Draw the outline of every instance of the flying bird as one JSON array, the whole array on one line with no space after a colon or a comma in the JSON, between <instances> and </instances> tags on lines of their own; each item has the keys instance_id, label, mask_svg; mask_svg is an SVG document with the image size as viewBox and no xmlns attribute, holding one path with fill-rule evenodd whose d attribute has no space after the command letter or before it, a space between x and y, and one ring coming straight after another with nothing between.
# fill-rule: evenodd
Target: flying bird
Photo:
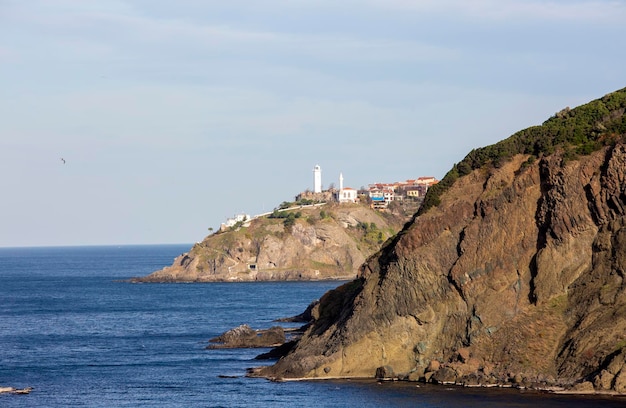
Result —
<instances>
[{"instance_id":1,"label":"flying bird","mask_svg":"<svg viewBox=\"0 0 626 408\"><path fill-rule=\"evenodd\" d=\"M61 157L60 159L63 163L64 165L66 162L66 160L65 159Z\"/></svg>"}]
</instances>

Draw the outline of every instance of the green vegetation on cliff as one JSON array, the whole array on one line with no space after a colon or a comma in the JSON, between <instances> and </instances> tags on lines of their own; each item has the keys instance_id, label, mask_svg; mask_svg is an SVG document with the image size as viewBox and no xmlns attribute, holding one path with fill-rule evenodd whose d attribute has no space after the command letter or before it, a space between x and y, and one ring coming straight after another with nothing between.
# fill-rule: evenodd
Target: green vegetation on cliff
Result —
<instances>
[{"instance_id":1,"label":"green vegetation on cliff","mask_svg":"<svg viewBox=\"0 0 626 408\"><path fill-rule=\"evenodd\" d=\"M332 203L316 205L297 205L285 202L272 213L240 222L229 228L210 234L201 242L194 245L189 252L178 257L171 266L136 281L159 282L183 281L188 282L274 280L353 279L364 260L379 250L384 242L397 233L416 210L414 203L395 206L383 212L375 210L364 204L344 204Z\"/></svg>"},{"instance_id":2,"label":"green vegetation on cliff","mask_svg":"<svg viewBox=\"0 0 626 408\"><path fill-rule=\"evenodd\" d=\"M430 188L420 209L418 215L439 204L441 195L451 187L458 178L468 174L474 170L486 166L500 167L505 161L518 154L530 154L529 163L540 157L549 155L560 149L565 160L571 160L581 155L587 155L605 146L626 140L626 87L574 109L566 108L559 112L539 126L534 126L520 131L506 139L492 145L473 150L460 162L454 165L441 181Z\"/></svg>"}]
</instances>

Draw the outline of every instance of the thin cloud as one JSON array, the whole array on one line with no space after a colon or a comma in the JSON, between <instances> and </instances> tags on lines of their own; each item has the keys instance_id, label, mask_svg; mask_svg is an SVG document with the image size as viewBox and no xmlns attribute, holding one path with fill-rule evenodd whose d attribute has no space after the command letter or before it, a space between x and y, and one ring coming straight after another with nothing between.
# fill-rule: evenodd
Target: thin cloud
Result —
<instances>
[{"instance_id":1,"label":"thin cloud","mask_svg":"<svg viewBox=\"0 0 626 408\"><path fill-rule=\"evenodd\" d=\"M341 60L345 59L366 61L374 59L378 61L419 60L450 60L456 58L457 53L452 50L418 41L394 40L376 40L360 38L358 32L353 35L303 34L253 30L216 25L202 24L179 20L160 19L107 13L89 13L61 15L39 20L38 23L54 29L60 29L71 35L74 31L84 32L85 27L92 27L87 32L96 42L105 34L110 33L109 38L117 39L121 47L127 47L129 42L146 43L162 47L166 44L189 44L184 46L196 49L230 51L246 49L252 56L261 50L265 53L285 53L293 55L307 55L315 58ZM124 37L118 34L124 32Z\"/></svg>"},{"instance_id":2,"label":"thin cloud","mask_svg":"<svg viewBox=\"0 0 626 408\"><path fill-rule=\"evenodd\" d=\"M499 21L514 18L518 20L545 20L595 23L604 22L622 22L626 14L626 6L623 2L613 1L521 1L511 0L478 0L474 1L458 0L424 0L420 1L406 0L369 0L366 4L373 8L377 8L396 11L404 11L434 13L445 13L451 16L463 16L487 20Z\"/></svg>"}]
</instances>

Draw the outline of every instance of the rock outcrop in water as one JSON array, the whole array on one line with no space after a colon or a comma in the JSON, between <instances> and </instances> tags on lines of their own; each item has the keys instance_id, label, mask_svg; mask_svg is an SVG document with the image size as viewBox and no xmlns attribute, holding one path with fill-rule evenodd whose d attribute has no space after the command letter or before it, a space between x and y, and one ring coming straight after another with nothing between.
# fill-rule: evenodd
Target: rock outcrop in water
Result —
<instances>
[{"instance_id":1,"label":"rock outcrop in water","mask_svg":"<svg viewBox=\"0 0 626 408\"><path fill-rule=\"evenodd\" d=\"M626 88L576 109L562 111L541 126L524 130L495 145L473 151L447 174L436 190L432 189L417 216L384 248L365 262L357 279L325 294L313 312L315 320L294 349L272 366L259 369L255 375L276 378L372 377L381 375L446 383L573 387L584 392L603 391L626 393L626 156Z\"/></svg>"},{"instance_id":2,"label":"rock outcrop in water","mask_svg":"<svg viewBox=\"0 0 626 408\"><path fill-rule=\"evenodd\" d=\"M286 342L286 336L283 328L279 326L275 326L265 330L254 330L249 326L244 324L227 331L219 336L209 340L211 344L205 348L209 349L240 348L251 348L274 347L282 345Z\"/></svg>"},{"instance_id":3,"label":"rock outcrop in water","mask_svg":"<svg viewBox=\"0 0 626 408\"><path fill-rule=\"evenodd\" d=\"M204 282L227 281L250 281L354 279L360 266L368 256L379 250L385 240L396 234L409 219L412 213L407 216L401 207L394 212L380 212L360 204L329 204L322 206L293 208L290 212L298 216L291 219L263 217L252 220L249 225L233 228L229 231L212 234L196 245L188 252L177 257L172 265L142 278L134 278L133 282Z\"/></svg>"},{"instance_id":4,"label":"rock outcrop in water","mask_svg":"<svg viewBox=\"0 0 626 408\"><path fill-rule=\"evenodd\" d=\"M1 387L0 385L0 394L29 394L33 389L32 387L20 388L22 389L17 389L13 387Z\"/></svg>"}]
</instances>

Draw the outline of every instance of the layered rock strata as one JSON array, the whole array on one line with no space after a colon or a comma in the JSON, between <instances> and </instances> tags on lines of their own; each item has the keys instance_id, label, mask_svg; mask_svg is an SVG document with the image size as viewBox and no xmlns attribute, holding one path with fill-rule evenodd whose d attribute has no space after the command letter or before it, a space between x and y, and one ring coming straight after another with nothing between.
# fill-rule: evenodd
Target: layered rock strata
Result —
<instances>
[{"instance_id":1,"label":"layered rock strata","mask_svg":"<svg viewBox=\"0 0 626 408\"><path fill-rule=\"evenodd\" d=\"M439 382L511 384L575 387L582 390L626 392L626 294L624 278L626 271L626 144L618 142L572 161L560 150L532 161L527 154L519 154L502 164L476 169L457 180L441 197L440 204L414 219L397 237L363 265L358 278L326 294L313 312L315 320L294 349L273 366L262 368L255 374L272 378L318 378L373 377L377 374Z\"/></svg>"}]
</instances>

